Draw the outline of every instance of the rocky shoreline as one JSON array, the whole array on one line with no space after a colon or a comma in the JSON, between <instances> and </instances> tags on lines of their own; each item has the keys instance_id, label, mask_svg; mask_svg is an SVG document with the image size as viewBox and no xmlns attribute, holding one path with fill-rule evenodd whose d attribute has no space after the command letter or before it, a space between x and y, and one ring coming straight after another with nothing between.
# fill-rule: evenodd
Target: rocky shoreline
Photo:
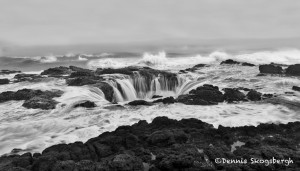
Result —
<instances>
[{"instance_id":1,"label":"rocky shoreline","mask_svg":"<svg viewBox=\"0 0 300 171\"><path fill-rule=\"evenodd\" d=\"M21 171L26 171L30 170L35 171L107 171L111 170L128 171L132 170L136 171L149 170L153 171L164 170L243 170L247 171L254 170L296 170L300 168L300 122L284 124L261 124L256 127L252 126L246 126L233 128L220 126L216 129L212 125L196 119L183 119L179 121L170 119L166 117L157 117L150 124L143 120L131 126L121 126L112 132L106 132L96 137L89 140L85 143L79 142L68 144L60 144L52 146L46 149L41 153L26 153L22 155L13 155L0 157L0 170ZM257 159L261 162L272 159L289 159L293 162L286 166L286 164L271 164L267 166L263 163L251 163L251 158ZM217 158L232 159L246 159L248 163L235 163L231 164L221 163L216 163Z\"/></svg>"},{"instance_id":2,"label":"rocky shoreline","mask_svg":"<svg viewBox=\"0 0 300 171\"><path fill-rule=\"evenodd\" d=\"M155 171L164 170L241 170L245 171L256 170L300 170L300 121L286 124L261 124L257 127L251 126L238 127L234 128L220 126L216 129L212 125L196 119L183 119L179 121L163 117L157 117L150 124L143 120L131 126L121 126L112 132L106 132L85 142L77 142L69 144L60 144L49 147L41 153L27 153L20 155L15 154L0 157L0 171L82 171L106 171L113 170L128 171L132 170L136 171L145 170ZM177 74L166 71L158 70L147 67L127 67L116 69L104 69L100 68L95 71L74 66L49 68L40 74L25 74L18 71L2 70L0 74L15 73L15 77L11 80L7 79L0 79L0 84L9 84L13 82L31 81L36 82L53 77L64 79L68 86L82 86L87 85L99 88L104 93L105 99L112 103L117 103L114 99L114 89L108 82L107 74L120 74L133 78L138 74L143 78L147 86L143 87L143 91L149 91L151 82L155 76L168 81L169 90L179 84ZM150 101L140 100L131 101L127 105L137 106L142 105L154 105L158 103L168 104L177 103L182 103L186 105L216 105L223 102L230 103L235 103L252 101L264 103L283 104L300 111L300 105L285 101L276 97L276 93L272 94L263 94L256 90L243 87L228 88L220 89L217 85L204 84L183 95L179 95L177 98L154 95ZM0 93L0 103L12 100L24 100L23 108L49 110L55 108L57 103L53 98L62 96L64 92L57 90L46 91L26 89L15 91L8 91ZM263 76L267 74L273 74L283 76L300 76L300 64L285 66L281 66L277 64L259 65L260 74L257 76ZM259 163L253 164L249 161L254 158L262 162L273 158L278 159L289 159L294 162L288 165L282 164L271 164ZM238 65L252 67L256 65L230 60L225 60L220 65ZM248 163L215 163L218 158L231 160L246 159ZM86 101L73 106L77 107L92 108L97 106L93 101ZM198 69L208 65L198 64L191 68L179 71L179 73L193 72ZM300 87L294 85L290 90L300 91Z\"/></svg>"}]
</instances>

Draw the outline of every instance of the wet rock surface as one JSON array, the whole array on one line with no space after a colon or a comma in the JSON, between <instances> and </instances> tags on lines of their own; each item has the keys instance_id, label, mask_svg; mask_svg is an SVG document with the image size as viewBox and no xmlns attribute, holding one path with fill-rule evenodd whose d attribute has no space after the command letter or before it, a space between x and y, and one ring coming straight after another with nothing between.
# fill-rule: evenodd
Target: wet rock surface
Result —
<instances>
[{"instance_id":1,"label":"wet rock surface","mask_svg":"<svg viewBox=\"0 0 300 171\"><path fill-rule=\"evenodd\" d=\"M0 70L0 75L9 74L21 73L21 71L11 70Z\"/></svg>"},{"instance_id":2,"label":"wet rock surface","mask_svg":"<svg viewBox=\"0 0 300 171\"><path fill-rule=\"evenodd\" d=\"M60 76L67 75L71 74L72 70L68 67L60 66L61 67L50 68L46 70L44 70L41 74L41 75L56 76Z\"/></svg>"},{"instance_id":3,"label":"wet rock surface","mask_svg":"<svg viewBox=\"0 0 300 171\"><path fill-rule=\"evenodd\" d=\"M38 108L46 110L50 109L54 109L57 102L52 98L56 97L60 97L63 93L63 92L58 90L48 91L35 90L27 89L22 89L15 92L11 91L3 92L0 94L0 103L1 103L12 100L25 100L24 104L23 105L24 107L29 108L37 109Z\"/></svg>"},{"instance_id":4,"label":"wet rock surface","mask_svg":"<svg viewBox=\"0 0 300 171\"><path fill-rule=\"evenodd\" d=\"M260 124L258 127L250 126L237 127L233 128L220 126L216 129L211 125L196 119L183 119L179 121L173 120L166 117L157 117L150 124L142 120L131 126L121 126L112 132L106 132L96 137L89 140L85 143L79 142L68 144L60 144L52 146L46 149L40 154L36 153L34 154L26 153L22 155L4 156L0 157L0 170L29 170L36 171L69 170L73 171L78 170L84 170L88 171L103 170L107 171L114 170L131 171L148 169L153 170L244 170L295 170L300 169L300 154L299 149L300 137L299 133L300 129L300 122L284 124ZM257 159L268 160L274 158L279 159L289 159L294 162L288 165L282 164L271 164L267 166L263 163L251 164L251 158ZM239 163L233 164L216 163L216 158L223 158L235 160L243 158L249 162L243 164ZM239 146L235 146L234 151L231 146L237 142L244 142Z\"/></svg>"},{"instance_id":5,"label":"wet rock surface","mask_svg":"<svg viewBox=\"0 0 300 171\"><path fill-rule=\"evenodd\" d=\"M0 85L9 84L10 80L9 82L9 79L0 79Z\"/></svg>"},{"instance_id":6,"label":"wet rock surface","mask_svg":"<svg viewBox=\"0 0 300 171\"><path fill-rule=\"evenodd\" d=\"M14 82L18 82L27 81L31 82L36 81L36 82L41 81L44 77L38 74L26 74L22 73L20 74L16 74L14 77Z\"/></svg>"},{"instance_id":7,"label":"wet rock surface","mask_svg":"<svg viewBox=\"0 0 300 171\"><path fill-rule=\"evenodd\" d=\"M296 65L291 65L286 69L286 73L287 75L300 76L300 64L294 64Z\"/></svg>"},{"instance_id":8,"label":"wet rock surface","mask_svg":"<svg viewBox=\"0 0 300 171\"><path fill-rule=\"evenodd\" d=\"M75 108L80 107L89 108L93 108L97 106L95 103L90 101L88 101L81 103L77 104L74 106Z\"/></svg>"},{"instance_id":9,"label":"wet rock surface","mask_svg":"<svg viewBox=\"0 0 300 171\"><path fill-rule=\"evenodd\" d=\"M260 65L259 67L260 73L275 74L283 74L283 70L281 66L277 66L272 64L267 64L269 65Z\"/></svg>"},{"instance_id":10,"label":"wet rock surface","mask_svg":"<svg viewBox=\"0 0 300 171\"><path fill-rule=\"evenodd\" d=\"M129 101L128 105L135 106L144 105L148 106L153 105L153 104L154 103L143 100L135 100L130 102Z\"/></svg>"},{"instance_id":11,"label":"wet rock surface","mask_svg":"<svg viewBox=\"0 0 300 171\"><path fill-rule=\"evenodd\" d=\"M250 66L256 66L253 64L245 62L241 62L235 61L231 59L229 59L224 61L223 61L219 64L224 65L224 64L229 65L235 65Z\"/></svg>"},{"instance_id":12,"label":"wet rock surface","mask_svg":"<svg viewBox=\"0 0 300 171\"><path fill-rule=\"evenodd\" d=\"M300 87L296 86L293 86L292 89L296 91L300 91Z\"/></svg>"}]
</instances>

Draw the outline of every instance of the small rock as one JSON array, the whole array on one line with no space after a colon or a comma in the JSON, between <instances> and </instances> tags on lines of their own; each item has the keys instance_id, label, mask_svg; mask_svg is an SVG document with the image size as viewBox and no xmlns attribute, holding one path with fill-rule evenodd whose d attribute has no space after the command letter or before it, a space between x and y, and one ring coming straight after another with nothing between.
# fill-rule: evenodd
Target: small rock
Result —
<instances>
[{"instance_id":1,"label":"small rock","mask_svg":"<svg viewBox=\"0 0 300 171\"><path fill-rule=\"evenodd\" d=\"M132 101L127 104L133 106L144 105L149 106L153 104L153 103L145 101L146 100L134 100L136 101Z\"/></svg>"},{"instance_id":2,"label":"small rock","mask_svg":"<svg viewBox=\"0 0 300 171\"><path fill-rule=\"evenodd\" d=\"M87 102L82 102L84 103L77 104L74 106L75 108L80 107L88 108L92 108L96 107L96 104L95 103L90 101L85 101Z\"/></svg>"},{"instance_id":3,"label":"small rock","mask_svg":"<svg viewBox=\"0 0 300 171\"><path fill-rule=\"evenodd\" d=\"M240 62L235 61L231 59L230 59L223 61L220 63L221 65L226 64L231 64L229 65L236 64L240 64Z\"/></svg>"},{"instance_id":4,"label":"small rock","mask_svg":"<svg viewBox=\"0 0 300 171\"><path fill-rule=\"evenodd\" d=\"M300 87L296 86L293 86L292 89L296 91L300 91Z\"/></svg>"},{"instance_id":5,"label":"small rock","mask_svg":"<svg viewBox=\"0 0 300 171\"><path fill-rule=\"evenodd\" d=\"M257 101L261 100L262 93L258 92L254 90L250 90L247 95L246 95L249 100L253 101Z\"/></svg>"},{"instance_id":6,"label":"small rock","mask_svg":"<svg viewBox=\"0 0 300 171\"><path fill-rule=\"evenodd\" d=\"M0 85L9 84L9 79L0 79Z\"/></svg>"}]
</instances>

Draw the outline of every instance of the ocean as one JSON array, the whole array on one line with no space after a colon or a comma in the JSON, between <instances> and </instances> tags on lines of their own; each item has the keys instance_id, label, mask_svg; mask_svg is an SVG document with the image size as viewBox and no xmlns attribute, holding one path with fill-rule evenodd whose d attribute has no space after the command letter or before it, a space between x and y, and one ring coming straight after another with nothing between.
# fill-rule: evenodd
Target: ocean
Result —
<instances>
[{"instance_id":1,"label":"ocean","mask_svg":"<svg viewBox=\"0 0 300 171\"><path fill-rule=\"evenodd\" d=\"M176 73L179 84L171 89L167 82L163 85L154 79L151 82L151 91L145 92L141 91L145 83L138 75L133 79L120 74L108 75L112 87L117 83L120 87L114 86L114 97L117 104L113 104L104 98L104 94L99 88L88 86L67 86L64 79L51 77L40 82L22 82L0 85L0 93L6 91L15 91L25 88L31 89L48 90L58 89L64 92L62 96L54 99L59 102L54 110L27 109L22 106L23 101L11 101L0 103L0 155L9 153L14 149L21 149L19 153L30 152L40 152L47 147L55 144L79 141L85 141L107 131L112 131L122 125L131 125L141 120L146 120L150 123L156 116L166 116L170 118L179 120L183 118L196 118L208 123L213 124L216 128L220 125L234 127L248 125L257 125L261 123L286 123L300 120L299 112L300 106L300 92L292 91L291 86L300 86L300 77L293 76L269 75L258 77L259 72L258 65L273 63L280 65L284 68L292 64L300 64L300 49L286 49L280 50L239 51L232 52L216 51L200 53L183 53L163 51L154 53L123 52L111 53L54 55L30 57L23 56L5 57L0 57L0 69L19 70L25 73L40 73L44 70L52 67L73 65L94 70L98 68L120 68L130 66L144 66ZM281 101L272 103L268 102L221 103L213 106L193 106L176 103L167 105L163 104L158 104L151 106L139 106L135 107L126 105L129 101L140 99L150 100L153 95L171 96L177 97L204 84L217 85L220 89L228 87L234 88L243 87L257 90L263 93L276 94ZM247 62L257 65L252 67L237 65L219 65L225 59L231 59L241 62ZM95 102L97 107L91 109L79 108L74 108L74 105L87 100ZM193 72L179 73L180 70L192 67L197 64L207 64L207 67L200 68ZM15 74L0 75L1 78L13 79ZM140 85L132 85L138 81Z\"/></svg>"}]
</instances>

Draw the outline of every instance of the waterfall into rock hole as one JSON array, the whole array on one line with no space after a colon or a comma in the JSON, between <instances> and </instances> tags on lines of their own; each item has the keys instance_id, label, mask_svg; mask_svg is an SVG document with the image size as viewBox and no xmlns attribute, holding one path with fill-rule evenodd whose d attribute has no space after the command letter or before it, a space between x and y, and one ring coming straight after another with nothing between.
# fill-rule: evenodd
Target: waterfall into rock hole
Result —
<instances>
[{"instance_id":1,"label":"waterfall into rock hole","mask_svg":"<svg viewBox=\"0 0 300 171\"><path fill-rule=\"evenodd\" d=\"M114 92L114 101L116 102L131 101L139 99L151 99L153 95L159 95L167 97L168 96L172 96L176 97L182 94L187 93L193 88L201 84L201 81L192 81L182 76L172 77L166 77L162 75L147 77L143 76L137 72L133 76L119 75L111 75L110 78L106 82L110 84L113 88Z\"/></svg>"}]
</instances>

